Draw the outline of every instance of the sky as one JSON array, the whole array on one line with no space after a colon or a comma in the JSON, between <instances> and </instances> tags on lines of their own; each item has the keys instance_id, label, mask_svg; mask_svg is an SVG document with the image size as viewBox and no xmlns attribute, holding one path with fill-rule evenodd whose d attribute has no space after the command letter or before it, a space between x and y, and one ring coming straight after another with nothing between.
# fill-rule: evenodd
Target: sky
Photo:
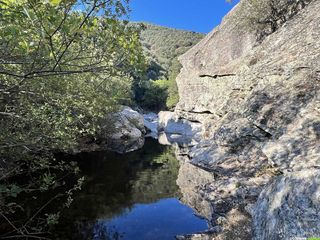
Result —
<instances>
[{"instance_id":1,"label":"sky","mask_svg":"<svg viewBox=\"0 0 320 240\"><path fill-rule=\"evenodd\" d=\"M233 3L229 3L224 0L130 0L130 6L131 10L130 17L130 21L142 21L164 26L180 29L204 33L208 33L221 22L222 18L232 9L239 0L234 0Z\"/></svg>"}]
</instances>

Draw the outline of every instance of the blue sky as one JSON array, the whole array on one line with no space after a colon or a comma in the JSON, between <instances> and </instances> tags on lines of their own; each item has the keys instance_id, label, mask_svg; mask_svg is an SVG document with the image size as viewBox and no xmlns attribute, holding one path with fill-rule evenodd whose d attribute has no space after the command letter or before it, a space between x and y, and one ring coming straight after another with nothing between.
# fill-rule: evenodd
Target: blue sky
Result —
<instances>
[{"instance_id":1,"label":"blue sky","mask_svg":"<svg viewBox=\"0 0 320 240\"><path fill-rule=\"evenodd\" d=\"M130 7L132 11L130 14L130 21L144 21L164 26L204 33L208 33L216 26L220 23L222 18L231 10L238 1L239 0L234 0L232 4L228 3L224 0L130 0Z\"/></svg>"}]
</instances>

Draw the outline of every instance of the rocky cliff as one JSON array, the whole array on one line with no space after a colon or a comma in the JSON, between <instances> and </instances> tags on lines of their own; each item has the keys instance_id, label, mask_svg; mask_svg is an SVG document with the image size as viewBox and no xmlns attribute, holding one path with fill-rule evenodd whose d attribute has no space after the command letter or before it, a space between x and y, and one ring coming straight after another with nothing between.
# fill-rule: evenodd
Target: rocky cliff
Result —
<instances>
[{"instance_id":1,"label":"rocky cliff","mask_svg":"<svg viewBox=\"0 0 320 240\"><path fill-rule=\"evenodd\" d=\"M202 140L196 145L183 150L183 159L207 170L215 175L211 182L201 187L206 199L212 203L212 224L221 226L221 230L212 235L214 239L290 239L320 236L320 187L319 183L320 151L320 0L314 0L307 4L299 5L295 14L283 17L284 21L278 23L276 28L261 40L257 38L257 28L248 21L251 9L247 7L248 1L243 0L225 17L221 24L204 39L180 58L183 68L177 79L180 101L175 111L180 117L203 123Z\"/></svg>"}]
</instances>

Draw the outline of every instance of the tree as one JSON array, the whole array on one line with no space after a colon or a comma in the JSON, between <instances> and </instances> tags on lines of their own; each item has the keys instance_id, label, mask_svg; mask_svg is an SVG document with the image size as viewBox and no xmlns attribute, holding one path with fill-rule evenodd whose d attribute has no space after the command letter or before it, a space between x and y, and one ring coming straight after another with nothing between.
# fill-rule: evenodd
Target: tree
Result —
<instances>
[{"instance_id":1,"label":"tree","mask_svg":"<svg viewBox=\"0 0 320 240\"><path fill-rule=\"evenodd\" d=\"M131 76L139 74L144 60L142 53L137 29L127 25L125 21L118 21L120 17L125 16L128 10L128 0L15 0L0 0L0 106L0 160L2 177L0 179L0 212L3 217L18 210L11 198L21 193L29 193L32 188L34 194L59 186L63 180L62 175L78 169L73 163L58 162L53 156L52 151L68 151L76 145L79 137L88 135L95 136L99 134L101 122L105 120L106 114L116 110L119 103L130 99L131 89ZM42 209L36 216L20 227L15 225L12 234L29 235L33 224L39 220L39 215L43 214ZM45 222L53 222L54 216L49 214ZM22 184L17 180L23 175L27 180ZM69 197L73 193L66 191ZM42 227L36 227L42 231Z\"/></svg>"},{"instance_id":2,"label":"tree","mask_svg":"<svg viewBox=\"0 0 320 240\"><path fill-rule=\"evenodd\" d=\"M253 26L257 33L257 40L261 42L267 36L274 32L289 19L296 14L308 4L313 0L262 0L264 1L256 0L245 0L243 7L246 8L251 9L244 12L250 12L250 16L244 16L242 17L249 20L249 24Z\"/></svg>"},{"instance_id":3,"label":"tree","mask_svg":"<svg viewBox=\"0 0 320 240\"><path fill-rule=\"evenodd\" d=\"M136 64L142 60L142 56L139 52L139 37L135 30L116 20L116 18L126 13L126 9L121 1L104 1L100 0L84 1L66 1L52 0L48 2L36 0L24 0L16 1L6 0L1 3L2 12L0 36L0 67L2 104L0 115L3 124L9 123L18 122L25 129L25 124L39 122L36 126L41 127L35 135L55 135L64 134L64 137L55 136L56 139L67 137L69 142L75 136L71 133L89 131L89 124L94 130L94 124L115 104L124 97L128 97L130 89L130 71L137 71ZM16 139L9 143L10 146L23 143ZM0 145L8 145L7 137L4 142L0 140ZM41 141L36 141L32 145L38 144L44 140L45 136L42 136ZM27 142L34 138L27 135ZM53 130L48 128L48 119ZM56 147L65 146L65 141ZM12 130L7 126L10 135ZM16 132L18 126L13 126Z\"/></svg>"}]
</instances>

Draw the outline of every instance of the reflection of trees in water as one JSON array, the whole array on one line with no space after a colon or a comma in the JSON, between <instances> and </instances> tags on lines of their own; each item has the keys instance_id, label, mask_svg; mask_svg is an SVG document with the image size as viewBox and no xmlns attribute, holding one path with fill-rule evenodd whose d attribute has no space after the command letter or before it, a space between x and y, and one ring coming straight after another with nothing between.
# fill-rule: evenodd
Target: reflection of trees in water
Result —
<instances>
[{"instance_id":1,"label":"reflection of trees in water","mask_svg":"<svg viewBox=\"0 0 320 240\"><path fill-rule=\"evenodd\" d=\"M93 240L119 240L123 239L123 233L121 233L117 230L116 226L108 226L108 227L102 222L96 222L93 229Z\"/></svg>"},{"instance_id":2,"label":"reflection of trees in water","mask_svg":"<svg viewBox=\"0 0 320 240\"><path fill-rule=\"evenodd\" d=\"M117 230L116 226L106 226L103 221L77 221L73 223L72 228L69 224L69 230L70 234L69 235L65 233L64 235L59 234L56 239L67 240L65 239L84 240L119 240L123 239L124 233L122 233L118 230Z\"/></svg>"},{"instance_id":3,"label":"reflection of trees in water","mask_svg":"<svg viewBox=\"0 0 320 240\"><path fill-rule=\"evenodd\" d=\"M149 203L154 202L160 199L174 197L178 197L179 189L176 183L179 168L179 164L175 157L173 150L171 148L167 148L161 155L157 156L153 159L151 163L157 167L151 168L147 168L140 172L136 179L132 181L131 195L134 202L145 203Z\"/></svg>"},{"instance_id":4,"label":"reflection of trees in water","mask_svg":"<svg viewBox=\"0 0 320 240\"><path fill-rule=\"evenodd\" d=\"M106 234L107 239L121 239L121 234L114 229L108 229L104 226L97 225L98 219L108 219L128 213L135 203L151 203L166 198L178 196L179 190L176 181L179 168L179 164L175 157L174 150L165 146L161 146L156 142L152 140L148 140L145 144L144 148L138 151L124 155L120 155L112 153L94 153L81 155L80 166L88 180L81 191L75 195L75 200L70 209L63 213L61 219L60 223L55 231L58 239L62 235L66 239L92 239L92 233L96 231L100 238L93 239L104 239L102 234ZM78 233L77 236L73 233Z\"/></svg>"}]
</instances>

